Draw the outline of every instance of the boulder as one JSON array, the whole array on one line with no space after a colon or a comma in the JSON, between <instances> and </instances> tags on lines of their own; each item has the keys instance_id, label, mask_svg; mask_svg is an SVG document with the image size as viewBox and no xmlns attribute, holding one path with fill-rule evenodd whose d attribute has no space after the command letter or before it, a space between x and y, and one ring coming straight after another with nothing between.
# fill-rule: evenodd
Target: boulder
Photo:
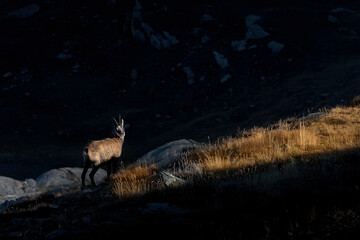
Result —
<instances>
[{"instance_id":1,"label":"boulder","mask_svg":"<svg viewBox=\"0 0 360 240\"><path fill-rule=\"evenodd\" d=\"M24 193L24 186L23 182L13 179L8 177L0 176L0 198L11 195L19 195Z\"/></svg>"},{"instance_id":2,"label":"boulder","mask_svg":"<svg viewBox=\"0 0 360 240\"><path fill-rule=\"evenodd\" d=\"M37 187L40 188L45 188L65 186L74 185L80 185L81 183L81 178L82 168L67 168L69 167L65 168L53 169L49 171L44 173L38 177L36 179ZM101 169L99 169L95 175L95 181L97 184L101 182L105 179L107 175L105 170ZM90 183L89 175L88 175L91 170L92 169L89 169L86 176L86 181Z\"/></svg>"},{"instance_id":3,"label":"boulder","mask_svg":"<svg viewBox=\"0 0 360 240\"><path fill-rule=\"evenodd\" d=\"M38 4L34 3L32 4L30 4L24 7L9 13L8 16L14 16L18 18L26 18L31 16L38 12L40 10L40 6Z\"/></svg>"},{"instance_id":4,"label":"boulder","mask_svg":"<svg viewBox=\"0 0 360 240\"><path fill-rule=\"evenodd\" d=\"M162 172L161 170L160 175L163 181L166 186L169 186L177 184L184 184L185 182L186 181L173 175L167 172L163 171Z\"/></svg>"},{"instance_id":5,"label":"boulder","mask_svg":"<svg viewBox=\"0 0 360 240\"><path fill-rule=\"evenodd\" d=\"M156 164L160 168L165 168L170 167L174 162L178 161L183 153L200 147L200 144L193 140L189 139L182 139L167 143L155 149L144 155L139 159L138 163L141 164L145 163L152 164Z\"/></svg>"}]
</instances>

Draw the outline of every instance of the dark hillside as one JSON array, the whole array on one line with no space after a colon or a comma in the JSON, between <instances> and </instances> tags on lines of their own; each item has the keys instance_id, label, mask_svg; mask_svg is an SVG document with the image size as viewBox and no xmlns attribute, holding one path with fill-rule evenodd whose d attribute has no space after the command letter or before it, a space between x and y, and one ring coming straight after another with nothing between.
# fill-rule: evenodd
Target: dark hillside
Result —
<instances>
[{"instance_id":1,"label":"dark hillside","mask_svg":"<svg viewBox=\"0 0 360 240\"><path fill-rule=\"evenodd\" d=\"M350 101L360 91L360 37L360 5L358 1L301 1L297 0L257 1L149 1L14 1L2 0L0 6L0 175L21 179L36 176L48 169L65 166L81 166L82 160L80 155L83 145L89 140L109 136L111 128L111 117L121 114L129 125L122 160L126 163L134 161L148 151L171 140L185 138L203 141L234 133L239 129L269 124L281 118L316 111L320 108ZM241 47L240 41L247 39L246 44Z\"/></svg>"}]
</instances>

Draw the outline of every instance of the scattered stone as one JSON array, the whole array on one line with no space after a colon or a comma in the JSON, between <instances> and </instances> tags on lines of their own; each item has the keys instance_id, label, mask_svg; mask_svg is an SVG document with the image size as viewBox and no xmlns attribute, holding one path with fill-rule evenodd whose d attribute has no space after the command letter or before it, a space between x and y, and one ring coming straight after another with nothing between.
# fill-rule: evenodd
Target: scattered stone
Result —
<instances>
[{"instance_id":1,"label":"scattered stone","mask_svg":"<svg viewBox=\"0 0 360 240\"><path fill-rule=\"evenodd\" d=\"M86 217L82 217L82 222L89 224L91 221L91 220L89 216L84 216Z\"/></svg>"},{"instance_id":2,"label":"scattered stone","mask_svg":"<svg viewBox=\"0 0 360 240\"><path fill-rule=\"evenodd\" d=\"M245 20L248 30L246 34L246 39L259 39L264 38L270 35L270 34L263 29L260 25L254 23L260 20L261 18L260 16L252 15L248 15Z\"/></svg>"},{"instance_id":3,"label":"scattered stone","mask_svg":"<svg viewBox=\"0 0 360 240\"><path fill-rule=\"evenodd\" d=\"M8 16L14 16L18 18L26 18L31 16L38 12L40 10L40 6L38 4L34 3L32 4L30 4L24 7L14 11L8 14Z\"/></svg>"},{"instance_id":4,"label":"scattered stone","mask_svg":"<svg viewBox=\"0 0 360 240\"><path fill-rule=\"evenodd\" d=\"M6 72L8 73L3 74L3 78L7 78L12 76L12 73L10 72Z\"/></svg>"},{"instance_id":5,"label":"scattered stone","mask_svg":"<svg viewBox=\"0 0 360 240\"><path fill-rule=\"evenodd\" d=\"M224 56L224 55L216 51L213 51L213 53L215 57L215 59L218 65L223 69L227 67L228 67L229 63L228 65L228 61Z\"/></svg>"},{"instance_id":6,"label":"scattered stone","mask_svg":"<svg viewBox=\"0 0 360 240\"><path fill-rule=\"evenodd\" d=\"M72 55L70 54L64 53L60 53L62 54L58 54L57 57L58 59L63 60L67 60L72 58Z\"/></svg>"},{"instance_id":7,"label":"scattered stone","mask_svg":"<svg viewBox=\"0 0 360 240\"><path fill-rule=\"evenodd\" d=\"M277 53L283 50L285 46L284 44L274 41L272 41L268 43L268 47L273 53Z\"/></svg>"},{"instance_id":8,"label":"scattered stone","mask_svg":"<svg viewBox=\"0 0 360 240\"><path fill-rule=\"evenodd\" d=\"M65 237L67 234L68 236L69 231L60 229L61 230L55 230L45 235L45 239L59 239Z\"/></svg>"},{"instance_id":9,"label":"scattered stone","mask_svg":"<svg viewBox=\"0 0 360 240\"><path fill-rule=\"evenodd\" d=\"M0 176L0 198L3 197L11 195L18 195L24 193L22 186L23 186L22 182L8 177Z\"/></svg>"},{"instance_id":10,"label":"scattered stone","mask_svg":"<svg viewBox=\"0 0 360 240\"><path fill-rule=\"evenodd\" d=\"M136 69L134 69L136 68L132 69L130 76L133 80L137 80L138 76L138 73Z\"/></svg>"},{"instance_id":11,"label":"scattered stone","mask_svg":"<svg viewBox=\"0 0 360 240\"><path fill-rule=\"evenodd\" d=\"M327 93L323 93L319 96L323 97L327 97L331 94Z\"/></svg>"},{"instance_id":12,"label":"scattered stone","mask_svg":"<svg viewBox=\"0 0 360 240\"><path fill-rule=\"evenodd\" d=\"M201 19L201 22L210 21L214 20L213 19L213 17L212 16L208 14L204 14Z\"/></svg>"},{"instance_id":13,"label":"scattered stone","mask_svg":"<svg viewBox=\"0 0 360 240\"><path fill-rule=\"evenodd\" d=\"M224 83L228 81L231 77L231 75L229 74L227 74L220 79L220 83Z\"/></svg>"},{"instance_id":14,"label":"scattered stone","mask_svg":"<svg viewBox=\"0 0 360 240\"><path fill-rule=\"evenodd\" d=\"M58 169L53 169L49 171L44 173L38 177L36 179L37 187L40 188L46 188L57 187L62 186L77 185L81 184L81 180L80 177L83 169L81 168L60 168ZM95 182L98 183L104 181L106 177L106 171L100 168L95 176ZM88 174L91 169L89 169L87 174L86 180L89 184L90 180Z\"/></svg>"},{"instance_id":15,"label":"scattered stone","mask_svg":"<svg viewBox=\"0 0 360 240\"><path fill-rule=\"evenodd\" d=\"M164 182L164 183L166 186L170 186L176 184L184 184L186 181L171 174L163 171L161 171L160 174L161 177Z\"/></svg>"},{"instance_id":16,"label":"scattered stone","mask_svg":"<svg viewBox=\"0 0 360 240\"><path fill-rule=\"evenodd\" d=\"M202 37L201 42L203 44L209 41L210 39L211 38L206 35Z\"/></svg>"},{"instance_id":17,"label":"scattered stone","mask_svg":"<svg viewBox=\"0 0 360 240\"><path fill-rule=\"evenodd\" d=\"M336 17L330 14L328 16L328 22L332 23L336 23L338 20Z\"/></svg>"},{"instance_id":18,"label":"scattered stone","mask_svg":"<svg viewBox=\"0 0 360 240\"><path fill-rule=\"evenodd\" d=\"M203 172L203 167L195 163L190 163L182 165L176 169L177 173L179 173L181 176L182 174L189 175L202 174Z\"/></svg>"},{"instance_id":19,"label":"scattered stone","mask_svg":"<svg viewBox=\"0 0 360 240\"><path fill-rule=\"evenodd\" d=\"M325 113L321 112L317 112L315 113L311 113L306 116L299 119L300 121L303 120L308 120L317 118L323 115Z\"/></svg>"},{"instance_id":20,"label":"scattered stone","mask_svg":"<svg viewBox=\"0 0 360 240\"><path fill-rule=\"evenodd\" d=\"M183 70L186 75L187 75L188 85L190 85L194 84L194 74L191 69L190 67L183 67Z\"/></svg>"},{"instance_id":21,"label":"scattered stone","mask_svg":"<svg viewBox=\"0 0 360 240\"><path fill-rule=\"evenodd\" d=\"M241 41L236 40L231 42L231 47L232 47L237 51L242 51L247 49L246 44L247 46L247 40L245 39L243 40L239 40Z\"/></svg>"},{"instance_id":22,"label":"scattered stone","mask_svg":"<svg viewBox=\"0 0 360 240\"><path fill-rule=\"evenodd\" d=\"M21 238L23 234L21 233L23 232L12 232L8 234L8 237L11 238Z\"/></svg>"},{"instance_id":23,"label":"scattered stone","mask_svg":"<svg viewBox=\"0 0 360 240\"><path fill-rule=\"evenodd\" d=\"M173 163L181 159L181 155L185 152L195 149L199 147L199 143L193 140L189 139L182 139L167 143L151 151L143 156L138 160L138 164L157 164L159 168L164 168L171 167Z\"/></svg>"},{"instance_id":24,"label":"scattered stone","mask_svg":"<svg viewBox=\"0 0 360 240\"><path fill-rule=\"evenodd\" d=\"M332 13L335 13L344 12L342 11L347 12L353 12L353 11L348 9L342 8L336 8L331 10Z\"/></svg>"}]
</instances>

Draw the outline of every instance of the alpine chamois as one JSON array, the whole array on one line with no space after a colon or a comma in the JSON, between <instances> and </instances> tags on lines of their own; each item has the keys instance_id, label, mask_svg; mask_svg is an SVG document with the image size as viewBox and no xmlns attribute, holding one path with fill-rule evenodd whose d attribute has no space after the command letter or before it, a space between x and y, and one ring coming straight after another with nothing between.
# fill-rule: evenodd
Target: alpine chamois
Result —
<instances>
[{"instance_id":1,"label":"alpine chamois","mask_svg":"<svg viewBox=\"0 0 360 240\"><path fill-rule=\"evenodd\" d=\"M122 146L124 141L125 135L124 120L119 115L119 120L120 124L113 118L115 124L114 129L115 136L110 138L106 138L101 140L95 140L90 142L84 147L82 155L84 160L84 166L83 171L81 176L82 182L82 186L85 186L85 178L87 171L91 164L93 164L93 167L89 175L92 185L95 186L94 176L100 166L106 163L107 165L107 175L109 178L111 171L112 166L114 174L116 172L117 162L121 155L122 151Z\"/></svg>"}]
</instances>

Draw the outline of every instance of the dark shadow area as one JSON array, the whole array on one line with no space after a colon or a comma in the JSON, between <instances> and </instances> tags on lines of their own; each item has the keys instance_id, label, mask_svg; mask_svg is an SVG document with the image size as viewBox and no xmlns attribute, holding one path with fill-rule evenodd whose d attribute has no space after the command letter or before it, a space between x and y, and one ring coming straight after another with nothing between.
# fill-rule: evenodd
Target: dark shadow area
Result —
<instances>
[{"instance_id":1,"label":"dark shadow area","mask_svg":"<svg viewBox=\"0 0 360 240\"><path fill-rule=\"evenodd\" d=\"M359 69L359 1L263 1L176 1L53 1L37 0L33 1L0 1L0 28L2 32L0 41L0 175L21 179L34 177L52 168L82 165L81 152L84 145L90 140L108 137L111 130L111 118L121 113L128 127L122 161L127 164L134 161L147 152L169 141L188 137L201 142L236 133L238 128L242 129L270 124L282 118L303 115L323 107L346 103L360 92ZM255 24L270 35L261 38L249 37L252 15L258 16ZM247 38L246 49L240 51L237 44ZM274 43L284 48L273 49Z\"/></svg>"},{"instance_id":2,"label":"dark shadow area","mask_svg":"<svg viewBox=\"0 0 360 240\"><path fill-rule=\"evenodd\" d=\"M32 201L25 202L11 212L0 217L4 237L10 232L27 232L27 237L35 238L48 234L61 226L60 238L73 239L85 239L118 234L126 238L143 236L144 231L147 236L169 239L169 234L158 234L170 231L171 239L220 239L224 238L231 239L357 239L359 232L360 175L359 148L299 157L298 161L265 166L241 174L227 172L201 178L190 184L148 193L142 197L118 200L105 200L104 196L108 190L104 184L90 192L76 192L59 196L51 193ZM29 224L21 224L25 221ZM42 229L41 233L36 229Z\"/></svg>"}]
</instances>

